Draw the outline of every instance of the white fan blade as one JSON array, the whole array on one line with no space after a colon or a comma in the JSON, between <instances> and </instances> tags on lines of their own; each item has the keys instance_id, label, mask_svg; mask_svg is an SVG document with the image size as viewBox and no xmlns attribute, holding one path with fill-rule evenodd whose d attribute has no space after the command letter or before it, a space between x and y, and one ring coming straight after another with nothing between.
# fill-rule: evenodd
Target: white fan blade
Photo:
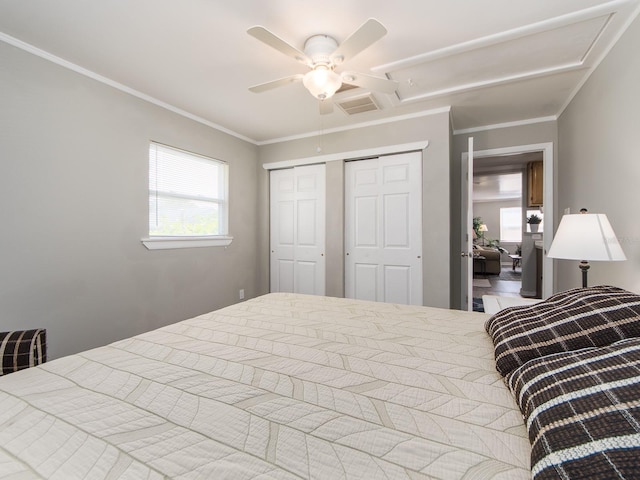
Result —
<instances>
[{"instance_id":1,"label":"white fan blade","mask_svg":"<svg viewBox=\"0 0 640 480\"><path fill-rule=\"evenodd\" d=\"M311 62L309 58L305 54L305 53L294 47L271 32L262 26L255 26L248 29L247 33L262 42L286 55L306 64L310 64Z\"/></svg>"},{"instance_id":2,"label":"white fan blade","mask_svg":"<svg viewBox=\"0 0 640 480\"><path fill-rule=\"evenodd\" d=\"M302 81L304 74L297 74L295 75L286 77L272 81L256 85L249 87L249 90L255 93L261 93L265 91L280 87L288 84Z\"/></svg>"},{"instance_id":3,"label":"white fan blade","mask_svg":"<svg viewBox=\"0 0 640 480\"><path fill-rule=\"evenodd\" d=\"M355 72L344 72L341 76L344 83L353 85L373 91L389 94L394 93L398 87L398 82L393 80L373 76Z\"/></svg>"},{"instance_id":4,"label":"white fan blade","mask_svg":"<svg viewBox=\"0 0 640 480\"><path fill-rule=\"evenodd\" d=\"M332 113L334 110L333 103L330 99L326 99L324 100L320 100L319 103L319 110L321 115L328 114Z\"/></svg>"},{"instance_id":5,"label":"white fan blade","mask_svg":"<svg viewBox=\"0 0 640 480\"><path fill-rule=\"evenodd\" d=\"M345 60L349 60L381 38L387 33L386 28L377 20L371 18L362 25L349 37L331 54L331 58L334 63L338 64Z\"/></svg>"}]
</instances>

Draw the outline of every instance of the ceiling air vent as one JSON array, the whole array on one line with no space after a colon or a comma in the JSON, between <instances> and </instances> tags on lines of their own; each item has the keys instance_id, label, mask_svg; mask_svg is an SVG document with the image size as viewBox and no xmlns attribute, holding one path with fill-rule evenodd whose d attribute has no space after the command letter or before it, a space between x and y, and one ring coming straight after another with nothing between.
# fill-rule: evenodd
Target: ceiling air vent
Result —
<instances>
[{"instance_id":1,"label":"ceiling air vent","mask_svg":"<svg viewBox=\"0 0 640 480\"><path fill-rule=\"evenodd\" d=\"M381 109L372 95L369 93L356 97L352 97L347 99L335 101L336 105L348 115L352 115L366 112L379 110Z\"/></svg>"}]
</instances>

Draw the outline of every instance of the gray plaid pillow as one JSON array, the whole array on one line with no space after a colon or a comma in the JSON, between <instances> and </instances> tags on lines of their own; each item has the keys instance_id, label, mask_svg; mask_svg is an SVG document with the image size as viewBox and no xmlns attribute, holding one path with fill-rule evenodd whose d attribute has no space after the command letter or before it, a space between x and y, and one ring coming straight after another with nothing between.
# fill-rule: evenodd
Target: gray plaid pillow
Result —
<instances>
[{"instance_id":1,"label":"gray plaid pillow","mask_svg":"<svg viewBox=\"0 0 640 480\"><path fill-rule=\"evenodd\" d=\"M640 478L640 338L621 340L610 346L556 354L532 360L514 371L506 380L523 414L532 446L531 459L532 476L535 480L558 479L587 479Z\"/></svg>"},{"instance_id":2,"label":"gray plaid pillow","mask_svg":"<svg viewBox=\"0 0 640 480\"><path fill-rule=\"evenodd\" d=\"M616 287L606 286L574 289L554 295L546 300L529 306L511 307L500 311L486 322L485 327L492 339L495 347L496 368L504 377L531 359L555 353L608 345L624 338L640 337L640 296Z\"/></svg>"}]
</instances>

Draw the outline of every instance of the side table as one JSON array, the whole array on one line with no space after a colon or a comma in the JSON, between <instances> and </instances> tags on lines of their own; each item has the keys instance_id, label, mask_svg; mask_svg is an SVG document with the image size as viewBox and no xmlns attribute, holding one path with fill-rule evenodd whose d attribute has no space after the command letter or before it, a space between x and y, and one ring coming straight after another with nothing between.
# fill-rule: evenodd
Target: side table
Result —
<instances>
[{"instance_id":1,"label":"side table","mask_svg":"<svg viewBox=\"0 0 640 480\"><path fill-rule=\"evenodd\" d=\"M515 270L515 269L517 266L521 266L521 259L522 259L521 255L509 254L509 256L512 260L512 270L516 271Z\"/></svg>"},{"instance_id":2,"label":"side table","mask_svg":"<svg viewBox=\"0 0 640 480\"><path fill-rule=\"evenodd\" d=\"M480 269L480 274L486 276L486 257L481 255L474 255L473 257L474 267L477 261L478 262ZM475 272L475 267L474 270Z\"/></svg>"}]
</instances>

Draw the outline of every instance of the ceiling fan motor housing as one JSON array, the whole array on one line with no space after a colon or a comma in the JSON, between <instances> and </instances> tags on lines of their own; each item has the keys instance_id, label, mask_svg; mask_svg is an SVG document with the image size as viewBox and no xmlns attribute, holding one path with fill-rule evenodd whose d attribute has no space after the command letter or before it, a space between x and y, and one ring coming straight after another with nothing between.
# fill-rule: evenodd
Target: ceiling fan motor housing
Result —
<instances>
[{"instance_id":1,"label":"ceiling fan motor housing","mask_svg":"<svg viewBox=\"0 0 640 480\"><path fill-rule=\"evenodd\" d=\"M312 61L312 67L319 65L326 65L331 68L335 67L331 59L331 54L337 49L338 45L335 39L329 36L322 34L319 35L315 35L307 39L304 46L304 52Z\"/></svg>"}]
</instances>

